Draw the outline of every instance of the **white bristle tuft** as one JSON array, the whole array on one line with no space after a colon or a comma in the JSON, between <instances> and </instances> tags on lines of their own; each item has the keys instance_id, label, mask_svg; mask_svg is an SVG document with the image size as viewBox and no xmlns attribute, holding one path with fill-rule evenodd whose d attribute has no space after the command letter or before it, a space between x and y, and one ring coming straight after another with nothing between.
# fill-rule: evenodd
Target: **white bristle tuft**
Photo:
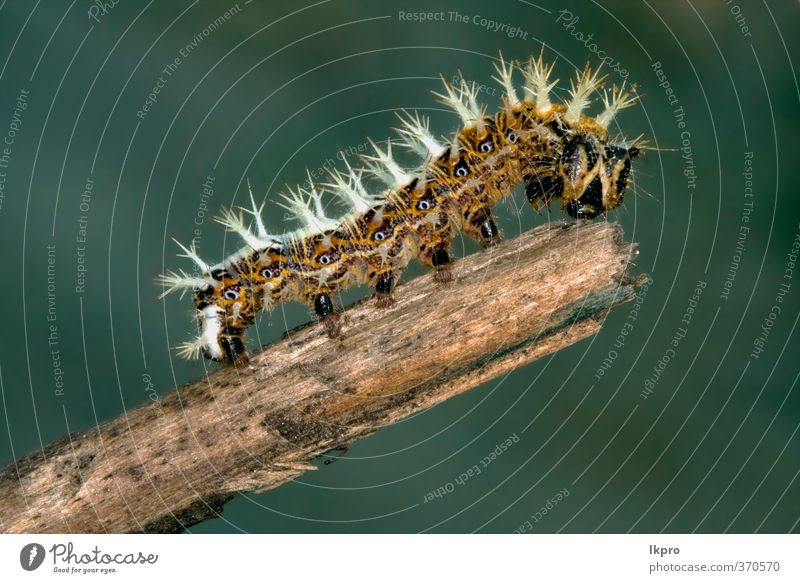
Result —
<instances>
[{"instance_id":1,"label":"white bristle tuft","mask_svg":"<svg viewBox=\"0 0 800 583\"><path fill-rule=\"evenodd\" d=\"M477 121L483 120L484 111L477 101L477 95L480 87L474 82L468 85L462 75L461 82L461 91L471 112Z\"/></svg>"},{"instance_id":2,"label":"white bristle tuft","mask_svg":"<svg viewBox=\"0 0 800 583\"><path fill-rule=\"evenodd\" d=\"M248 246L254 249L262 249L271 243L269 235L263 238L256 235L244 224L243 212L247 210L240 208L238 214L231 209L222 208L220 217L214 217L214 220L226 227L229 231L234 232L241 237Z\"/></svg>"},{"instance_id":3,"label":"white bristle tuft","mask_svg":"<svg viewBox=\"0 0 800 583\"><path fill-rule=\"evenodd\" d=\"M336 195L343 199L358 212L365 212L372 208L375 204L382 202L381 198L370 195L366 190L361 180L360 173L353 170L348 161L344 160L347 167L347 174L341 173L337 168L330 171L332 182L323 185Z\"/></svg>"},{"instance_id":4,"label":"white bristle tuft","mask_svg":"<svg viewBox=\"0 0 800 583\"><path fill-rule=\"evenodd\" d=\"M525 90L533 95L537 113L542 114L546 114L551 110L552 104L549 97L551 92L559 81L557 79L551 82L550 78L555 64L545 65L542 51L537 59L531 57L525 69L521 69L526 80Z\"/></svg>"},{"instance_id":5,"label":"white bristle tuft","mask_svg":"<svg viewBox=\"0 0 800 583\"><path fill-rule=\"evenodd\" d=\"M515 67L515 63L512 59L507 65L503 58L502 53L500 53L500 62L494 65L498 76L492 78L496 81L503 87L507 102L512 106L518 105L519 101L513 82L513 75Z\"/></svg>"},{"instance_id":6,"label":"white bristle tuft","mask_svg":"<svg viewBox=\"0 0 800 583\"><path fill-rule=\"evenodd\" d=\"M480 121L482 118L482 110L477 103L477 95L478 89L474 83L470 87L466 82L460 74L460 84L458 90L443 78L442 79L445 89L446 95L433 92L438 97L440 102L453 109L459 116L464 124L468 126Z\"/></svg>"},{"instance_id":7,"label":"white bristle tuft","mask_svg":"<svg viewBox=\"0 0 800 583\"><path fill-rule=\"evenodd\" d=\"M178 356L187 360L197 360L203 352L203 349L205 345L205 341L202 336L194 339L194 340L181 343L176 350Z\"/></svg>"},{"instance_id":8,"label":"white bristle tuft","mask_svg":"<svg viewBox=\"0 0 800 583\"><path fill-rule=\"evenodd\" d=\"M164 292L158 296L159 301L173 292L181 291L181 300L187 291L199 289L209 285L213 285L213 280L209 279L191 276L181 269L177 272L169 271L165 274L157 276L156 283L161 285L166 288Z\"/></svg>"},{"instance_id":9,"label":"white bristle tuft","mask_svg":"<svg viewBox=\"0 0 800 583\"><path fill-rule=\"evenodd\" d=\"M590 101L589 96L600 87L606 76L600 77L600 67L593 72L588 64L581 74L579 74L576 81L572 81L570 93L571 97L564 116L564 120L570 124L578 122L585 108L589 105Z\"/></svg>"},{"instance_id":10,"label":"white bristle tuft","mask_svg":"<svg viewBox=\"0 0 800 583\"><path fill-rule=\"evenodd\" d=\"M333 220L328 218L327 217L322 203L321 192L317 191L312 178L311 173L307 168L308 183L310 186L309 191L312 203L314 204L314 210L316 215L320 218L326 221Z\"/></svg>"},{"instance_id":11,"label":"white bristle tuft","mask_svg":"<svg viewBox=\"0 0 800 583\"><path fill-rule=\"evenodd\" d=\"M307 190L301 187L294 189L288 188L288 194L281 195L287 203L277 203L281 206L289 211L294 217L303 222L306 228L312 232L322 232L334 229L338 226L338 221L329 218L324 214L321 203L321 196L314 186L309 173L309 180L310 188Z\"/></svg>"},{"instance_id":12,"label":"white bristle tuft","mask_svg":"<svg viewBox=\"0 0 800 583\"><path fill-rule=\"evenodd\" d=\"M195 243L193 240L189 248L186 247L174 238L172 240L185 252L182 254L178 254L179 257L184 257L189 259L195 263L203 273L210 273L209 265L197 255Z\"/></svg>"},{"instance_id":13,"label":"white bristle tuft","mask_svg":"<svg viewBox=\"0 0 800 583\"><path fill-rule=\"evenodd\" d=\"M256 224L258 237L265 240L269 238L269 236L264 225L262 215L265 204L263 202L261 206L257 206L254 197L251 185L248 178L247 184L252 208L252 210L242 208L246 212L247 212L253 216Z\"/></svg>"},{"instance_id":14,"label":"white bristle tuft","mask_svg":"<svg viewBox=\"0 0 800 583\"><path fill-rule=\"evenodd\" d=\"M395 129L403 138L402 145L414 151L424 157L430 156L437 159L447 148L438 142L430 132L429 127L429 118L424 116L420 117L419 113L415 112L414 117L409 113L404 111L405 117L399 113L397 115L404 127Z\"/></svg>"},{"instance_id":15,"label":"white bristle tuft","mask_svg":"<svg viewBox=\"0 0 800 583\"><path fill-rule=\"evenodd\" d=\"M621 87L613 86L610 97L608 92L604 90L603 99L605 107L604 111L596 117L596 121L602 126L607 128L620 110L630 107L635 104L638 98L629 91L625 90L624 82Z\"/></svg>"},{"instance_id":16,"label":"white bristle tuft","mask_svg":"<svg viewBox=\"0 0 800 583\"><path fill-rule=\"evenodd\" d=\"M391 140L387 140L387 146L385 151L380 148L375 142L370 139L369 142L375 151L376 155L372 156L364 155L360 157L366 162L367 166L366 170L391 187L408 183L411 179L409 175L397 164L392 155Z\"/></svg>"}]
</instances>

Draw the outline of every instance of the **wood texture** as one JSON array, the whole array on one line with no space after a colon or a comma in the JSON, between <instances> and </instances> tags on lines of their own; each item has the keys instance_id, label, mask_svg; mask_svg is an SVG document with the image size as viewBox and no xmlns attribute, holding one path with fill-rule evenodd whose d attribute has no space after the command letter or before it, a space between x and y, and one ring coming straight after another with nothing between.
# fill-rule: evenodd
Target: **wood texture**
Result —
<instances>
[{"instance_id":1,"label":"wood texture","mask_svg":"<svg viewBox=\"0 0 800 583\"><path fill-rule=\"evenodd\" d=\"M324 452L345 445L420 410L425 409L597 332L608 309L633 298L641 280L627 275L636 247L625 243L619 226L600 221L592 223L552 223L456 262L453 282L441 286L425 275L397 288L395 306L382 312L368 299L347 309L343 337L331 341L316 322L295 330L239 366L225 367L150 404L131 410L83 435L72 434L0 470L0 528L7 532L176 532L221 512L225 502L240 492L269 490L315 468L310 462Z\"/></svg>"}]
</instances>

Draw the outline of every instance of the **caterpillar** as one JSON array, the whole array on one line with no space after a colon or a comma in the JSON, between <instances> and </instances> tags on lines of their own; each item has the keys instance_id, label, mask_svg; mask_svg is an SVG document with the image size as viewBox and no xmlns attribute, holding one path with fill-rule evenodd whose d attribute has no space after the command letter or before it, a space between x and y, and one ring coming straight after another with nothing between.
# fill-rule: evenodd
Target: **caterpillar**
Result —
<instances>
[{"instance_id":1,"label":"caterpillar","mask_svg":"<svg viewBox=\"0 0 800 583\"><path fill-rule=\"evenodd\" d=\"M558 80L551 80L554 64L546 65L542 54L523 65L499 57L494 78L503 88L502 105L494 115L487 115L485 106L477 104L477 87L462 78L458 86L443 79L444 92L433 94L460 117L461 127L447 143L433 136L427 118L407 111L399 114L399 144L419 154L423 162L414 170L403 169L393 158L391 139L384 148L370 141L375 154L363 156L364 168L354 169L345 159L345 168L331 170L328 183L315 184L309 175L305 185L287 189L282 204L302 225L282 235L267 232L262 217L264 204L257 205L250 190L252 208L224 209L216 220L243 239L245 247L212 266L198 256L193 243L179 254L197 265L199 276L170 270L157 279L163 290L160 299L174 292L193 292L199 336L179 346L179 356L233 362L247 355L243 336L258 314L282 302L297 301L311 306L332 338L341 333L341 321L334 305L336 294L353 285L366 284L375 290L378 307L391 306L393 290L406 266L415 258L433 270L435 281L446 283L451 277L451 242L459 231L486 247L496 244L500 237L492 212L493 205L524 183L526 196L534 209L542 209L558 198L563 211L575 219L592 219L620 205L631 174L631 162L642 150L642 140L612 142L607 129L619 111L636 103L635 91L622 85L602 90L603 111L593 118L585 113L593 94L602 88L606 77L588 65L571 82L568 101L550 101ZM321 197L325 192L335 195L349 207L344 217L327 217ZM518 94L513 78L517 70L524 76L523 95ZM374 195L368 177L383 183L385 187ZM245 225L245 214L252 215L251 226Z\"/></svg>"}]
</instances>

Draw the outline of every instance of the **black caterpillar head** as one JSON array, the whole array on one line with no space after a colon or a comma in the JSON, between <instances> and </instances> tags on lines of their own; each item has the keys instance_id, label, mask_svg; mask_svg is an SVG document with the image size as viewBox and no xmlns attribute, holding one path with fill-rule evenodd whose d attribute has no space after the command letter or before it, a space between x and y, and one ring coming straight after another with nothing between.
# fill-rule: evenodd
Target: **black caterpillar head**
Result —
<instances>
[{"instance_id":1,"label":"black caterpillar head","mask_svg":"<svg viewBox=\"0 0 800 583\"><path fill-rule=\"evenodd\" d=\"M562 190L561 195L566 212L574 218L593 218L610 210L619 205L622 201L631 171L631 159L639 154L639 149L634 146L628 148L616 145L609 145L592 133L579 133L567 139L556 167L556 178L560 180Z\"/></svg>"}]
</instances>

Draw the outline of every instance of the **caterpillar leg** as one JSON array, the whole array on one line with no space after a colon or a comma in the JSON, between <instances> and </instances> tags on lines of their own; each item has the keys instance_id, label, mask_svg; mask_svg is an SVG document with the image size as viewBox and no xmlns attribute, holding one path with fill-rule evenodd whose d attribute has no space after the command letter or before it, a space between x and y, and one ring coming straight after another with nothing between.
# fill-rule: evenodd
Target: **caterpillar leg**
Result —
<instances>
[{"instance_id":1,"label":"caterpillar leg","mask_svg":"<svg viewBox=\"0 0 800 583\"><path fill-rule=\"evenodd\" d=\"M536 175L529 178L525 190L526 196L534 210L538 210L549 206L553 199L561 196L563 191L563 181L561 177L548 175Z\"/></svg>"},{"instance_id":2,"label":"caterpillar leg","mask_svg":"<svg viewBox=\"0 0 800 583\"><path fill-rule=\"evenodd\" d=\"M392 293L396 284L396 279L394 273L390 271L378 275L376 285L375 283L376 299L376 303L379 308L383 309L391 307L393 305L394 301Z\"/></svg>"},{"instance_id":3,"label":"caterpillar leg","mask_svg":"<svg viewBox=\"0 0 800 583\"><path fill-rule=\"evenodd\" d=\"M439 249L434 252L431 260L435 269L433 277L436 282L441 283L449 283L453 278L451 269L452 263L448 250L443 249Z\"/></svg>"},{"instance_id":4,"label":"caterpillar leg","mask_svg":"<svg viewBox=\"0 0 800 583\"><path fill-rule=\"evenodd\" d=\"M419 257L421 262L427 266L434 269L433 279L439 283L449 283L452 279L452 271L451 273L452 260L450 254L450 246L449 241L445 242L444 241L434 245L422 248Z\"/></svg>"},{"instance_id":5,"label":"caterpillar leg","mask_svg":"<svg viewBox=\"0 0 800 583\"><path fill-rule=\"evenodd\" d=\"M464 234L481 244L485 248L493 246L497 244L501 241L499 230L495 222L490 209L484 206L481 206L467 216L465 221Z\"/></svg>"},{"instance_id":6,"label":"caterpillar leg","mask_svg":"<svg viewBox=\"0 0 800 583\"><path fill-rule=\"evenodd\" d=\"M322 293L315 296L314 301L314 308L315 312L319 318L327 332L329 337L334 338L338 337L341 333L341 316L335 310L334 304L330 295L326 293Z\"/></svg>"}]
</instances>

